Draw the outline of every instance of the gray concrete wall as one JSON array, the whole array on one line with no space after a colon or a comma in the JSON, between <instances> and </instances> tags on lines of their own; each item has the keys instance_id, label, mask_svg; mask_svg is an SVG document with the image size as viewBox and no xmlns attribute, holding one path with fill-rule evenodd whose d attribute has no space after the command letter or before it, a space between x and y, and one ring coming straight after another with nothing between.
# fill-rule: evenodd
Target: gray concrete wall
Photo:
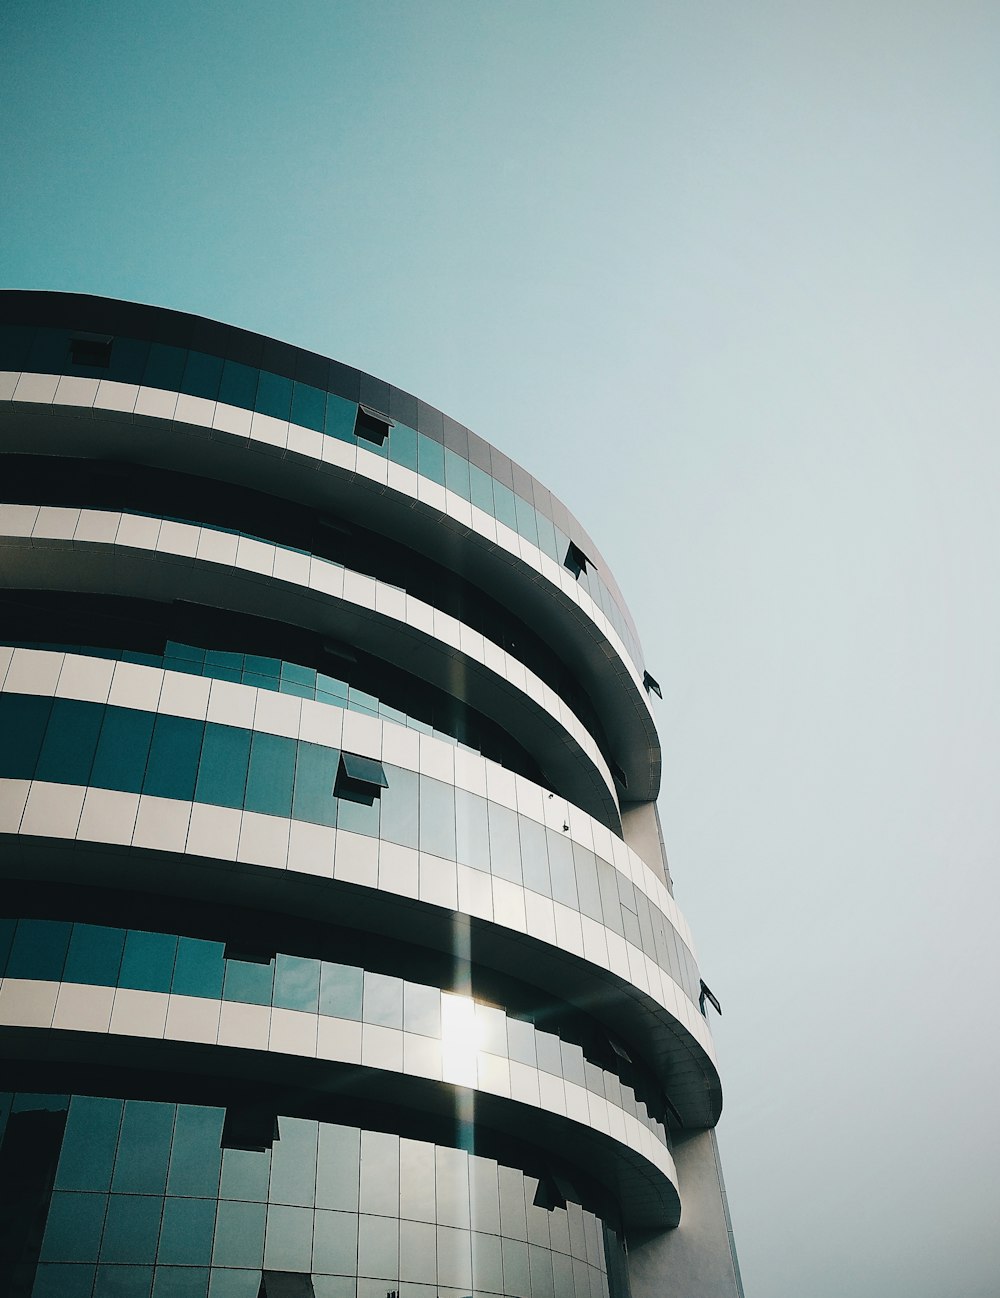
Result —
<instances>
[{"instance_id":1,"label":"gray concrete wall","mask_svg":"<svg viewBox=\"0 0 1000 1298\"><path fill-rule=\"evenodd\" d=\"M696 1133L673 1148L682 1203L681 1223L675 1230L638 1237L628 1237L629 1280L632 1298L744 1298L730 1239L730 1227L713 1131Z\"/></svg>"}]
</instances>

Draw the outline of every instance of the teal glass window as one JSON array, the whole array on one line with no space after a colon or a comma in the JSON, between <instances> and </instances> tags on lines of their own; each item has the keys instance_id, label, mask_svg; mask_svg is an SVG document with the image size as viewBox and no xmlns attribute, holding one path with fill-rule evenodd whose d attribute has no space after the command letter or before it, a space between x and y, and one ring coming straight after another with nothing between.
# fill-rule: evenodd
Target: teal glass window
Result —
<instances>
[{"instance_id":1,"label":"teal glass window","mask_svg":"<svg viewBox=\"0 0 1000 1298\"><path fill-rule=\"evenodd\" d=\"M256 396L255 409L259 412L281 420L287 420L290 414L292 391L292 380L261 369Z\"/></svg>"},{"instance_id":2,"label":"teal glass window","mask_svg":"<svg viewBox=\"0 0 1000 1298\"><path fill-rule=\"evenodd\" d=\"M272 1203L268 1205L266 1227L264 1264L269 1269L280 1271L309 1272L312 1259L313 1212L305 1208Z\"/></svg>"},{"instance_id":3,"label":"teal glass window","mask_svg":"<svg viewBox=\"0 0 1000 1298\"><path fill-rule=\"evenodd\" d=\"M210 724L206 728L201 753L195 797L196 801L234 808L242 807L245 795L250 749L250 732L241 728L222 725Z\"/></svg>"},{"instance_id":4,"label":"teal glass window","mask_svg":"<svg viewBox=\"0 0 1000 1298\"><path fill-rule=\"evenodd\" d=\"M180 389L183 393L213 401L217 401L224 362L218 357L191 351L188 355Z\"/></svg>"},{"instance_id":5,"label":"teal glass window","mask_svg":"<svg viewBox=\"0 0 1000 1298\"><path fill-rule=\"evenodd\" d=\"M253 732L245 804L247 810L288 818L291 814L296 751L296 741L262 732Z\"/></svg>"},{"instance_id":6,"label":"teal glass window","mask_svg":"<svg viewBox=\"0 0 1000 1298\"><path fill-rule=\"evenodd\" d=\"M332 794L340 759L339 750L301 741L298 747L293 796L293 818L334 827L337 823L337 803Z\"/></svg>"},{"instance_id":7,"label":"teal glass window","mask_svg":"<svg viewBox=\"0 0 1000 1298\"><path fill-rule=\"evenodd\" d=\"M381 793L380 835L388 841L401 845L416 848L418 843L419 799L419 778L416 772L388 765L385 769L388 786Z\"/></svg>"},{"instance_id":8,"label":"teal glass window","mask_svg":"<svg viewBox=\"0 0 1000 1298\"><path fill-rule=\"evenodd\" d=\"M224 1113L222 1109L180 1104L177 1108L170 1158L167 1191L168 1195L207 1198L214 1199L218 1192L222 1157L220 1143Z\"/></svg>"},{"instance_id":9,"label":"teal glass window","mask_svg":"<svg viewBox=\"0 0 1000 1298\"><path fill-rule=\"evenodd\" d=\"M150 1263L154 1261L163 1202L160 1197L149 1194L114 1194L110 1196L101 1249L101 1261L120 1263Z\"/></svg>"},{"instance_id":10,"label":"teal glass window","mask_svg":"<svg viewBox=\"0 0 1000 1298\"><path fill-rule=\"evenodd\" d=\"M356 1215L359 1201L360 1169L360 1133L357 1129L322 1123L319 1129L319 1154L317 1166L316 1204L318 1208L336 1209ZM357 1218L353 1215L355 1247L356 1246ZM347 1270L349 1275L354 1273L353 1266Z\"/></svg>"},{"instance_id":11,"label":"teal glass window","mask_svg":"<svg viewBox=\"0 0 1000 1298\"><path fill-rule=\"evenodd\" d=\"M96 1267L87 1264L43 1263L38 1266L31 1298L91 1298Z\"/></svg>"},{"instance_id":12,"label":"teal glass window","mask_svg":"<svg viewBox=\"0 0 1000 1298\"><path fill-rule=\"evenodd\" d=\"M129 931L126 938L118 985L139 990L165 992L170 991L178 938L172 935L139 931Z\"/></svg>"},{"instance_id":13,"label":"teal glass window","mask_svg":"<svg viewBox=\"0 0 1000 1298\"><path fill-rule=\"evenodd\" d=\"M391 461L416 472L418 467L418 435L415 430L397 422L388 440L388 454Z\"/></svg>"},{"instance_id":14,"label":"teal glass window","mask_svg":"<svg viewBox=\"0 0 1000 1298\"><path fill-rule=\"evenodd\" d=\"M67 784L88 785L104 710L102 705L70 700L54 699L52 709L35 772L35 779Z\"/></svg>"},{"instance_id":15,"label":"teal glass window","mask_svg":"<svg viewBox=\"0 0 1000 1298\"><path fill-rule=\"evenodd\" d=\"M326 392L301 382L295 382L293 386L291 409L291 420L295 423L322 433L325 421Z\"/></svg>"},{"instance_id":16,"label":"teal glass window","mask_svg":"<svg viewBox=\"0 0 1000 1298\"><path fill-rule=\"evenodd\" d=\"M539 543L536 516L533 505L515 494L514 499L516 523L516 529L522 537L537 547Z\"/></svg>"},{"instance_id":17,"label":"teal glass window","mask_svg":"<svg viewBox=\"0 0 1000 1298\"><path fill-rule=\"evenodd\" d=\"M167 1198L165 1201L157 1255L158 1263L181 1265L207 1265L211 1259L217 1205L214 1199L184 1198Z\"/></svg>"},{"instance_id":18,"label":"teal glass window","mask_svg":"<svg viewBox=\"0 0 1000 1298\"><path fill-rule=\"evenodd\" d=\"M221 1200L218 1206L213 1256L213 1266L251 1267L259 1269L262 1263L266 1214L266 1205L262 1202L244 1202Z\"/></svg>"},{"instance_id":19,"label":"teal glass window","mask_svg":"<svg viewBox=\"0 0 1000 1298\"><path fill-rule=\"evenodd\" d=\"M326 435L351 444L355 444L354 430L357 416L357 405L329 393L326 400L326 408L325 431Z\"/></svg>"},{"instance_id":20,"label":"teal glass window","mask_svg":"<svg viewBox=\"0 0 1000 1298\"><path fill-rule=\"evenodd\" d=\"M214 998L221 997L224 971L224 943L180 936L178 942L171 991L176 994Z\"/></svg>"},{"instance_id":21,"label":"teal glass window","mask_svg":"<svg viewBox=\"0 0 1000 1298\"><path fill-rule=\"evenodd\" d=\"M113 1194L128 1195L161 1196L164 1192L174 1117L174 1106L164 1103L129 1100L125 1106L112 1185ZM118 1258L121 1261L143 1259Z\"/></svg>"},{"instance_id":22,"label":"teal glass window","mask_svg":"<svg viewBox=\"0 0 1000 1298\"><path fill-rule=\"evenodd\" d=\"M189 801L193 799L204 728L204 723L187 718L159 715L155 721L143 789L146 794Z\"/></svg>"},{"instance_id":23,"label":"teal glass window","mask_svg":"<svg viewBox=\"0 0 1000 1298\"><path fill-rule=\"evenodd\" d=\"M511 489L498 481L494 480L493 486L494 490L494 497L495 515L498 521L502 522L513 530L517 531L517 522L514 493Z\"/></svg>"},{"instance_id":24,"label":"teal glass window","mask_svg":"<svg viewBox=\"0 0 1000 1298\"><path fill-rule=\"evenodd\" d=\"M360 1022L362 1015L363 970L353 967L323 962L321 970L320 1012L325 1015Z\"/></svg>"},{"instance_id":25,"label":"teal glass window","mask_svg":"<svg viewBox=\"0 0 1000 1298\"><path fill-rule=\"evenodd\" d=\"M220 1198L244 1201L265 1201L267 1197L271 1158L271 1151L255 1152L228 1148L223 1151Z\"/></svg>"},{"instance_id":26,"label":"teal glass window","mask_svg":"<svg viewBox=\"0 0 1000 1298\"><path fill-rule=\"evenodd\" d=\"M133 793L141 792L152 734L155 714L136 710L110 707L105 710L90 781L99 787Z\"/></svg>"},{"instance_id":27,"label":"teal glass window","mask_svg":"<svg viewBox=\"0 0 1000 1298\"><path fill-rule=\"evenodd\" d=\"M82 1262L96 1261L109 1197L99 1194L55 1191L51 1196L40 1258L46 1261Z\"/></svg>"},{"instance_id":28,"label":"teal glass window","mask_svg":"<svg viewBox=\"0 0 1000 1298\"><path fill-rule=\"evenodd\" d=\"M223 996L226 1000L251 1004L270 1005L272 998L274 967L273 963L261 964L233 959L227 959L225 963L225 972Z\"/></svg>"},{"instance_id":29,"label":"teal glass window","mask_svg":"<svg viewBox=\"0 0 1000 1298\"><path fill-rule=\"evenodd\" d=\"M185 350L153 342L150 347L142 382L145 386L176 391L180 390L187 354Z\"/></svg>"},{"instance_id":30,"label":"teal glass window","mask_svg":"<svg viewBox=\"0 0 1000 1298\"><path fill-rule=\"evenodd\" d=\"M11 978L58 981L61 977L71 934L72 924L64 922L28 919L22 919L18 923L7 964L7 976Z\"/></svg>"},{"instance_id":31,"label":"teal glass window","mask_svg":"<svg viewBox=\"0 0 1000 1298\"><path fill-rule=\"evenodd\" d=\"M364 996L363 1005L363 1022L386 1027L401 1029L403 1025L403 981L398 978L366 970L363 977Z\"/></svg>"},{"instance_id":32,"label":"teal glass window","mask_svg":"<svg viewBox=\"0 0 1000 1298\"><path fill-rule=\"evenodd\" d=\"M123 1103L119 1100L77 1095L71 1099L55 1182L57 1189L106 1192L110 1186L123 1107Z\"/></svg>"},{"instance_id":33,"label":"teal glass window","mask_svg":"<svg viewBox=\"0 0 1000 1298\"><path fill-rule=\"evenodd\" d=\"M494 496L493 491L494 481L490 475L477 466L470 463L470 493L471 503L491 516L494 516Z\"/></svg>"},{"instance_id":34,"label":"teal glass window","mask_svg":"<svg viewBox=\"0 0 1000 1298\"><path fill-rule=\"evenodd\" d=\"M445 485L444 461L444 447L438 442L418 432L418 472L422 475L443 486Z\"/></svg>"},{"instance_id":35,"label":"teal glass window","mask_svg":"<svg viewBox=\"0 0 1000 1298\"><path fill-rule=\"evenodd\" d=\"M201 674L238 683L242 680L243 672L244 658L242 654L230 651L208 650L204 656L204 670Z\"/></svg>"},{"instance_id":36,"label":"teal glass window","mask_svg":"<svg viewBox=\"0 0 1000 1298\"><path fill-rule=\"evenodd\" d=\"M311 1208L315 1200L318 1126L316 1121L282 1117L281 1123L281 1139L273 1145L268 1197L270 1202ZM269 1220L267 1245L270 1249L271 1224ZM309 1265L308 1255L305 1260L306 1270Z\"/></svg>"},{"instance_id":37,"label":"teal glass window","mask_svg":"<svg viewBox=\"0 0 1000 1298\"><path fill-rule=\"evenodd\" d=\"M316 1013L319 1007L320 961L283 954L276 956L273 1001L273 1005L285 1008ZM284 1144L284 1129L281 1137Z\"/></svg>"},{"instance_id":38,"label":"teal glass window","mask_svg":"<svg viewBox=\"0 0 1000 1298\"><path fill-rule=\"evenodd\" d=\"M470 466L469 461L447 447L445 453L445 486L466 500L471 500Z\"/></svg>"},{"instance_id":39,"label":"teal glass window","mask_svg":"<svg viewBox=\"0 0 1000 1298\"><path fill-rule=\"evenodd\" d=\"M125 940L125 930L100 927L86 924L74 924L63 975L63 981L92 985L115 986L118 980Z\"/></svg>"},{"instance_id":40,"label":"teal glass window","mask_svg":"<svg viewBox=\"0 0 1000 1298\"><path fill-rule=\"evenodd\" d=\"M315 1218L314 1256L313 1267L316 1272L346 1277L355 1275L357 1269L358 1218L355 1212L317 1210ZM316 1292L318 1298L321 1291L317 1285Z\"/></svg>"},{"instance_id":41,"label":"teal glass window","mask_svg":"<svg viewBox=\"0 0 1000 1298\"><path fill-rule=\"evenodd\" d=\"M259 370L231 360L227 360L223 368L218 396L218 400L224 403L249 410L253 410L257 387Z\"/></svg>"},{"instance_id":42,"label":"teal glass window","mask_svg":"<svg viewBox=\"0 0 1000 1298\"><path fill-rule=\"evenodd\" d=\"M24 695L0 694L0 778L33 779L52 705L52 699Z\"/></svg>"},{"instance_id":43,"label":"teal glass window","mask_svg":"<svg viewBox=\"0 0 1000 1298\"><path fill-rule=\"evenodd\" d=\"M155 1270L152 1298L207 1298L210 1271L206 1268L183 1267L160 1265ZM256 1290L250 1297L256 1298Z\"/></svg>"},{"instance_id":44,"label":"teal glass window","mask_svg":"<svg viewBox=\"0 0 1000 1298\"><path fill-rule=\"evenodd\" d=\"M406 982L404 986L403 1013L403 1026L404 1030L437 1039L441 1038L441 993L439 988Z\"/></svg>"}]
</instances>

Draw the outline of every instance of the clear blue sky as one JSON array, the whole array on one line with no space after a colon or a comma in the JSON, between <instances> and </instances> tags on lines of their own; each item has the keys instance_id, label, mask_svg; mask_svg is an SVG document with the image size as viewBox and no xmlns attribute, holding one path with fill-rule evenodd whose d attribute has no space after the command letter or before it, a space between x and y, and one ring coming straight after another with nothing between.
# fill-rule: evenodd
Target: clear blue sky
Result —
<instances>
[{"instance_id":1,"label":"clear blue sky","mask_svg":"<svg viewBox=\"0 0 1000 1298\"><path fill-rule=\"evenodd\" d=\"M590 530L620 578L665 697L658 710L667 756L662 808L679 901L694 923L704 972L726 1010L716 1027L728 1097L720 1135L748 1298L995 1298L1000 1280L996 912L1000 909L1000 581L1000 6L963 0L718 0L362 3L4 0L0 64L0 283L121 295L221 318L331 354L412 390L491 439L558 491Z\"/></svg>"}]
</instances>

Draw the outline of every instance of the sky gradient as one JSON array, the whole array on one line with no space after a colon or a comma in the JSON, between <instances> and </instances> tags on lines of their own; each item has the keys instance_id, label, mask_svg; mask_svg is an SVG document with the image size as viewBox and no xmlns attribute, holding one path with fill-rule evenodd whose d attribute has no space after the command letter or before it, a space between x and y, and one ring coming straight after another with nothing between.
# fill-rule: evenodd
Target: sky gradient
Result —
<instances>
[{"instance_id":1,"label":"sky gradient","mask_svg":"<svg viewBox=\"0 0 1000 1298\"><path fill-rule=\"evenodd\" d=\"M1000 522L1000 6L964 0L596 3L591 0L467 0L105 3L101 0L4 0L0 57L0 284L115 295L204 314L320 351L406 387L495 443L556 491L589 530L619 579L665 699L656 706L666 757L661 810L678 900L694 926L703 974L724 1005L716 1031L727 1098L720 1139L747 1298L995 1298L1000 1276L1000 1126L996 1114L1000 815Z\"/></svg>"}]
</instances>

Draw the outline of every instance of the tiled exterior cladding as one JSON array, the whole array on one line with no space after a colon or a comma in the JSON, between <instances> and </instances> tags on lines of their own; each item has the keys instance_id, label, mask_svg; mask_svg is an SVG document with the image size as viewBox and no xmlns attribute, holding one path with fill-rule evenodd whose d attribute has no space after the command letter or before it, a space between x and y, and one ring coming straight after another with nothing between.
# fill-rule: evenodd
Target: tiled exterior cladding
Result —
<instances>
[{"instance_id":1,"label":"tiled exterior cladding","mask_svg":"<svg viewBox=\"0 0 1000 1298\"><path fill-rule=\"evenodd\" d=\"M714 1298L740 1292L713 1137L722 1097L691 934L672 896L655 810L661 759L638 638L617 586L588 536L549 492L481 439L405 392L314 354L179 313L72 295L0 292L0 875L0 1044L5 1062L0 1148L0 1292L22 1296L449 1298Z\"/></svg>"}]
</instances>

